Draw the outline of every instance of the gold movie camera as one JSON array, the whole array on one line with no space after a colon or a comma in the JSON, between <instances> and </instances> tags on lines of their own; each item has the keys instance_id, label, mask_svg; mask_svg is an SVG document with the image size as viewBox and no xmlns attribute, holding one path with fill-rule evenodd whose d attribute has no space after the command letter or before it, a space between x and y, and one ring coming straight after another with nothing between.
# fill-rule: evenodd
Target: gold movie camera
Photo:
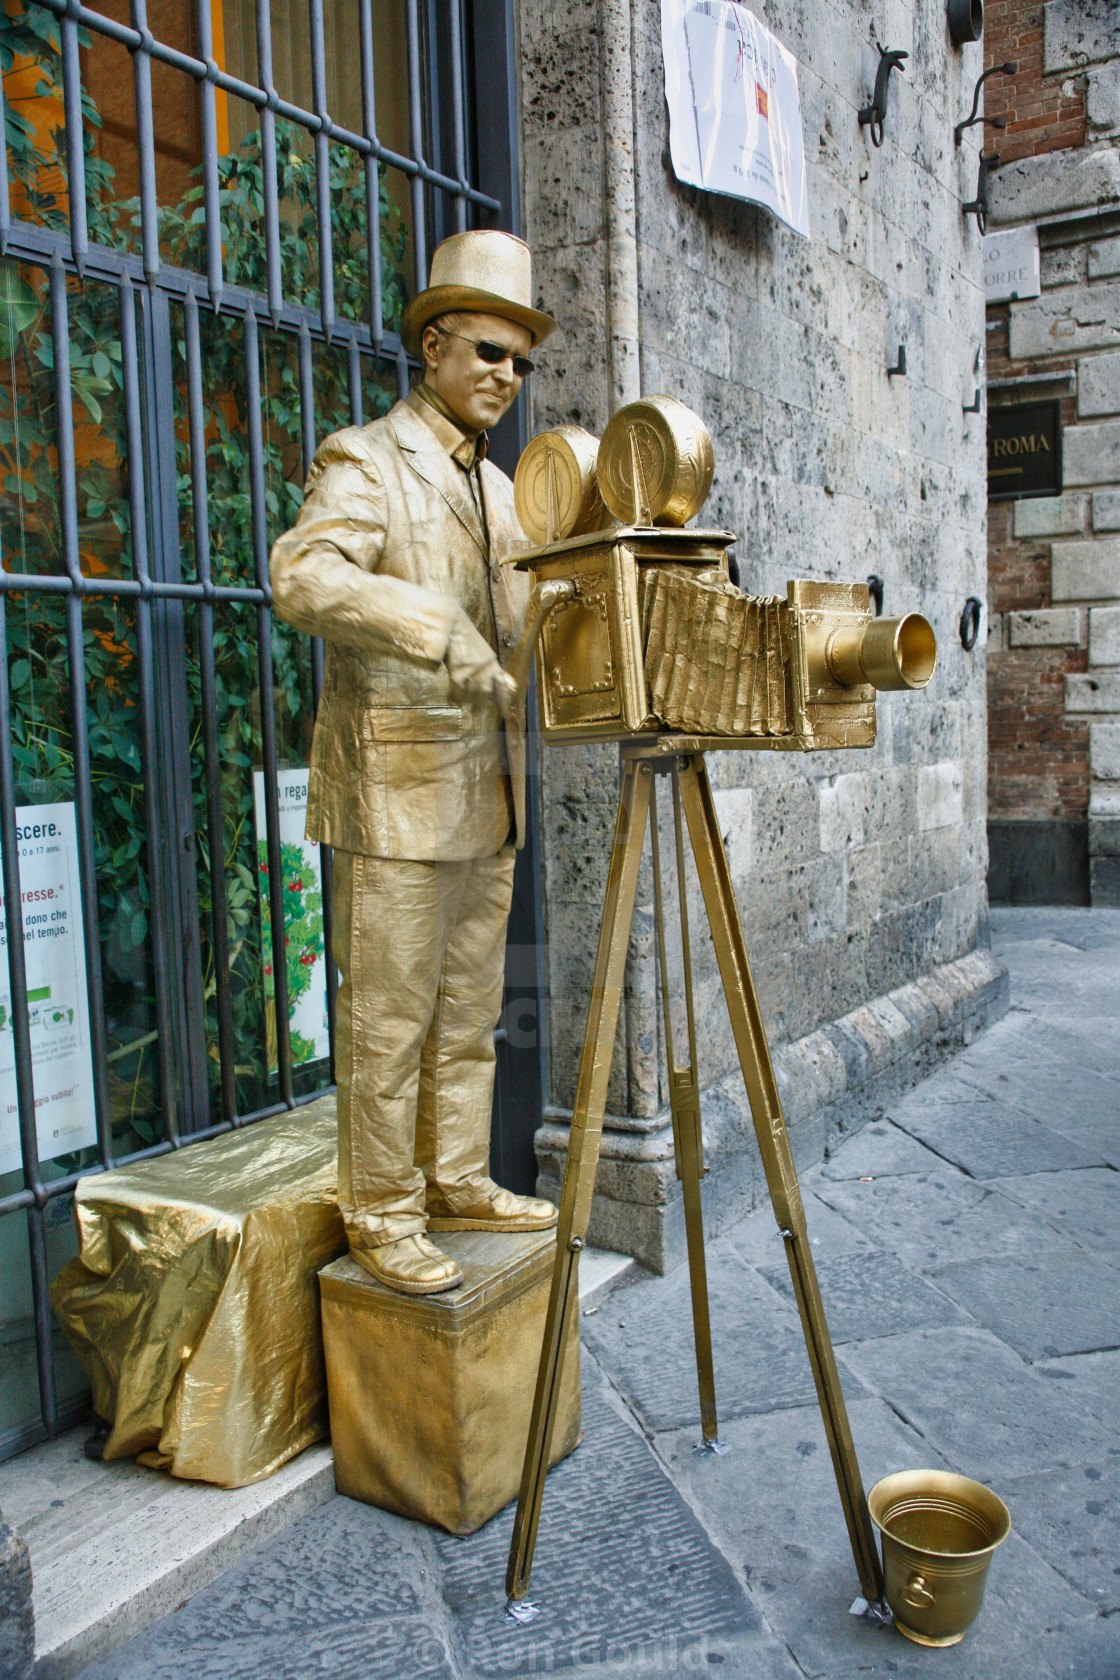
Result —
<instances>
[{"instance_id":1,"label":"gold movie camera","mask_svg":"<svg viewBox=\"0 0 1120 1680\"><path fill-rule=\"evenodd\" d=\"M571 424L540 435L523 452L515 476L516 511L532 547L507 559L534 574L526 631L509 673L512 690L524 694L535 649L542 733L548 742L619 740L621 767L618 812L568 1144L552 1284L506 1580L509 1619L525 1622L536 1612L526 1601L566 1349L578 1298L578 1261L587 1237L643 844L650 834L666 1062L677 1174L683 1188L703 1450L720 1454L700 1195L704 1150L685 884L684 833L687 828L773 1210L784 1245L862 1592L869 1605L883 1600L883 1576L822 1304L796 1174L704 758L720 748L807 750L873 745L876 690L923 689L934 674L937 643L921 615L872 619L867 585L792 580L785 599L744 595L730 580L727 531L686 528L710 492L714 467L710 436L698 416L669 396L653 396L623 407L607 425L601 442ZM687 1020L688 1065L677 1060L670 1011L655 782L668 781L671 800Z\"/></svg>"},{"instance_id":2,"label":"gold movie camera","mask_svg":"<svg viewBox=\"0 0 1120 1680\"><path fill-rule=\"evenodd\" d=\"M671 730L727 747L805 750L871 746L875 738L875 690L923 689L933 675L937 653L932 628L920 614L872 619L866 584L793 580L785 598L742 594L730 580L727 551L735 536L723 530L683 528L701 509L711 486L714 462L710 436L699 418L672 397L656 396L627 405L609 422L601 442L573 424L538 435L523 452L514 478L518 517L527 536L539 545L508 560L534 575L528 632L511 675L523 690L535 645L543 735L550 741L608 739Z\"/></svg>"}]
</instances>

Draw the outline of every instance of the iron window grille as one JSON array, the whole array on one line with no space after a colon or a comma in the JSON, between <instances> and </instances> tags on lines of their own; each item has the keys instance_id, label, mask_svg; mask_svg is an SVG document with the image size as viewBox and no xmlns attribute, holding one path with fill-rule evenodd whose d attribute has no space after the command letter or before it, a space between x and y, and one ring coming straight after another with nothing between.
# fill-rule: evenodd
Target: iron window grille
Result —
<instances>
[{"instance_id":1,"label":"iron window grille","mask_svg":"<svg viewBox=\"0 0 1120 1680\"><path fill-rule=\"evenodd\" d=\"M292 356L303 473L325 428L316 426L314 357L322 348L345 353L349 422L363 423L370 381L383 377L404 395L410 371L398 334L384 324L380 183L389 169L409 184L415 274L423 284L431 242L498 214L501 206L468 179L468 94L464 1L404 0L409 149L393 150L377 136L374 0L354 0L360 64L361 131L338 122L329 111L323 0L308 0L311 109L280 96L273 71L271 0L255 0L256 80L230 74L215 57L210 0L198 0L195 53L155 39L144 0L131 0L128 24L73 0L27 0L26 13L53 14L58 26L68 228L14 215L6 145L0 175L0 261L35 273L49 295L60 560L56 570L14 570L13 556L0 554L0 624L5 650L14 602L55 597L69 675L73 790L97 1140L93 1157L62 1173L40 1160L24 942L14 935L6 940L23 1185L0 1198L0 1216L26 1212L40 1423L0 1436L0 1457L64 1427L76 1414L56 1393L48 1280L48 1215L81 1176L179 1148L292 1108L329 1088L333 1072L335 970L330 960L329 853L322 854L324 938L331 1058L310 1091L296 1077L290 1040L278 790L278 734L268 562L266 451L262 427L262 335L285 342ZM119 1149L110 1117L108 1046L95 842L96 811L84 613L107 600L129 615L149 902L150 958L162 1136L145 1147ZM230 974L230 918L215 648L227 613L255 614L260 770L263 774L276 1059L275 1099L241 1113ZM70 342L74 299L89 285L115 288L132 575L101 575L82 564ZM114 43L131 56L138 183L138 250L91 239L82 97L82 41ZM243 583L214 577L212 539L223 512L209 501L207 451L214 418L203 399L206 334L216 319L241 331L252 564ZM152 75L160 65L191 79L199 102L204 259L198 273L170 263L162 252ZM223 94L257 114L262 181L263 289L228 275L217 99ZM284 270L285 210L278 185L278 123L289 124L313 173L319 296L315 307L289 292ZM331 167L340 154L360 173L365 194L367 295L364 320L337 309ZM23 927L10 659L0 659L0 860L9 930ZM189 633L197 667L196 728L205 798L192 800L191 719L182 668ZM176 443L190 455L189 487L179 486L193 523L193 578L184 558L175 491ZM204 999L200 973L198 883L209 885L212 995ZM309 646L311 701L317 706L323 670L322 644ZM174 364L182 390L177 414L168 375ZM14 132L0 91L0 119Z\"/></svg>"}]
</instances>

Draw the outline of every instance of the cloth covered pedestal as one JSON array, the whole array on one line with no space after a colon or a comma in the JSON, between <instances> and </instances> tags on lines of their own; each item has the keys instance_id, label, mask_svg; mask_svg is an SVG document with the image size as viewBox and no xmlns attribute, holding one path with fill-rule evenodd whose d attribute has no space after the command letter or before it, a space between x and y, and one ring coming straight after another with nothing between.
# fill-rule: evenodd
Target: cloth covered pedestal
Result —
<instances>
[{"instance_id":1,"label":"cloth covered pedestal","mask_svg":"<svg viewBox=\"0 0 1120 1680\"><path fill-rule=\"evenodd\" d=\"M95 1409L111 1426L104 1458L139 1457L142 1464L231 1488L260 1480L329 1431L317 1272L347 1246L337 1199L335 1098L331 1097L177 1152L83 1179L74 1191L80 1255L62 1269L50 1292L57 1315L91 1382Z\"/></svg>"},{"instance_id":2,"label":"cloth covered pedestal","mask_svg":"<svg viewBox=\"0 0 1120 1680\"><path fill-rule=\"evenodd\" d=\"M327 1267L320 1276L336 1485L340 1493L463 1535L473 1532L518 1494L556 1252L556 1232L519 1234L484 1232L440 1233L436 1242L461 1265L464 1282L452 1290L430 1296L406 1297L377 1282L348 1256ZM569 1454L579 1441L581 1402L578 1304L570 1314L565 1369L559 1392L551 1464Z\"/></svg>"}]
</instances>

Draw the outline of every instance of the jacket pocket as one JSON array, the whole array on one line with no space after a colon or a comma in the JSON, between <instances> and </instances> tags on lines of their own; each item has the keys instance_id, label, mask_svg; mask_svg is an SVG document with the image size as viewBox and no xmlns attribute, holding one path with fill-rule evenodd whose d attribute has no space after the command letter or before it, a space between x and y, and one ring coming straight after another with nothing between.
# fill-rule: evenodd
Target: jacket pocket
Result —
<instances>
[{"instance_id":1,"label":"jacket pocket","mask_svg":"<svg viewBox=\"0 0 1120 1680\"><path fill-rule=\"evenodd\" d=\"M362 734L365 739L378 742L428 742L460 739L463 732L463 715L460 707L403 708L377 708L367 711L362 722Z\"/></svg>"}]
</instances>

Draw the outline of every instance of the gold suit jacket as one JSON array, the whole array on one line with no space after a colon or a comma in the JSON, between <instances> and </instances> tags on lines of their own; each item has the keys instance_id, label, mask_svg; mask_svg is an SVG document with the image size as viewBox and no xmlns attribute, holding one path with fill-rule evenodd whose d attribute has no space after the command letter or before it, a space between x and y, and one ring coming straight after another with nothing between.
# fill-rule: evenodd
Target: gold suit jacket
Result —
<instances>
[{"instance_id":1,"label":"gold suit jacket","mask_svg":"<svg viewBox=\"0 0 1120 1680\"><path fill-rule=\"evenodd\" d=\"M412 399L370 425L345 429L326 439L315 456L298 522L272 549L270 569L275 611L283 620L326 641L324 682L312 747L307 822L307 837L353 853L425 861L462 860L496 854L510 835L510 791L519 847L525 834L525 742L523 714L504 728L495 702L453 692L443 657L454 612L460 606L505 662L523 628L530 585L526 574L497 564L521 537L511 481L487 460L478 468L489 544L464 473L414 407Z\"/></svg>"}]
</instances>

